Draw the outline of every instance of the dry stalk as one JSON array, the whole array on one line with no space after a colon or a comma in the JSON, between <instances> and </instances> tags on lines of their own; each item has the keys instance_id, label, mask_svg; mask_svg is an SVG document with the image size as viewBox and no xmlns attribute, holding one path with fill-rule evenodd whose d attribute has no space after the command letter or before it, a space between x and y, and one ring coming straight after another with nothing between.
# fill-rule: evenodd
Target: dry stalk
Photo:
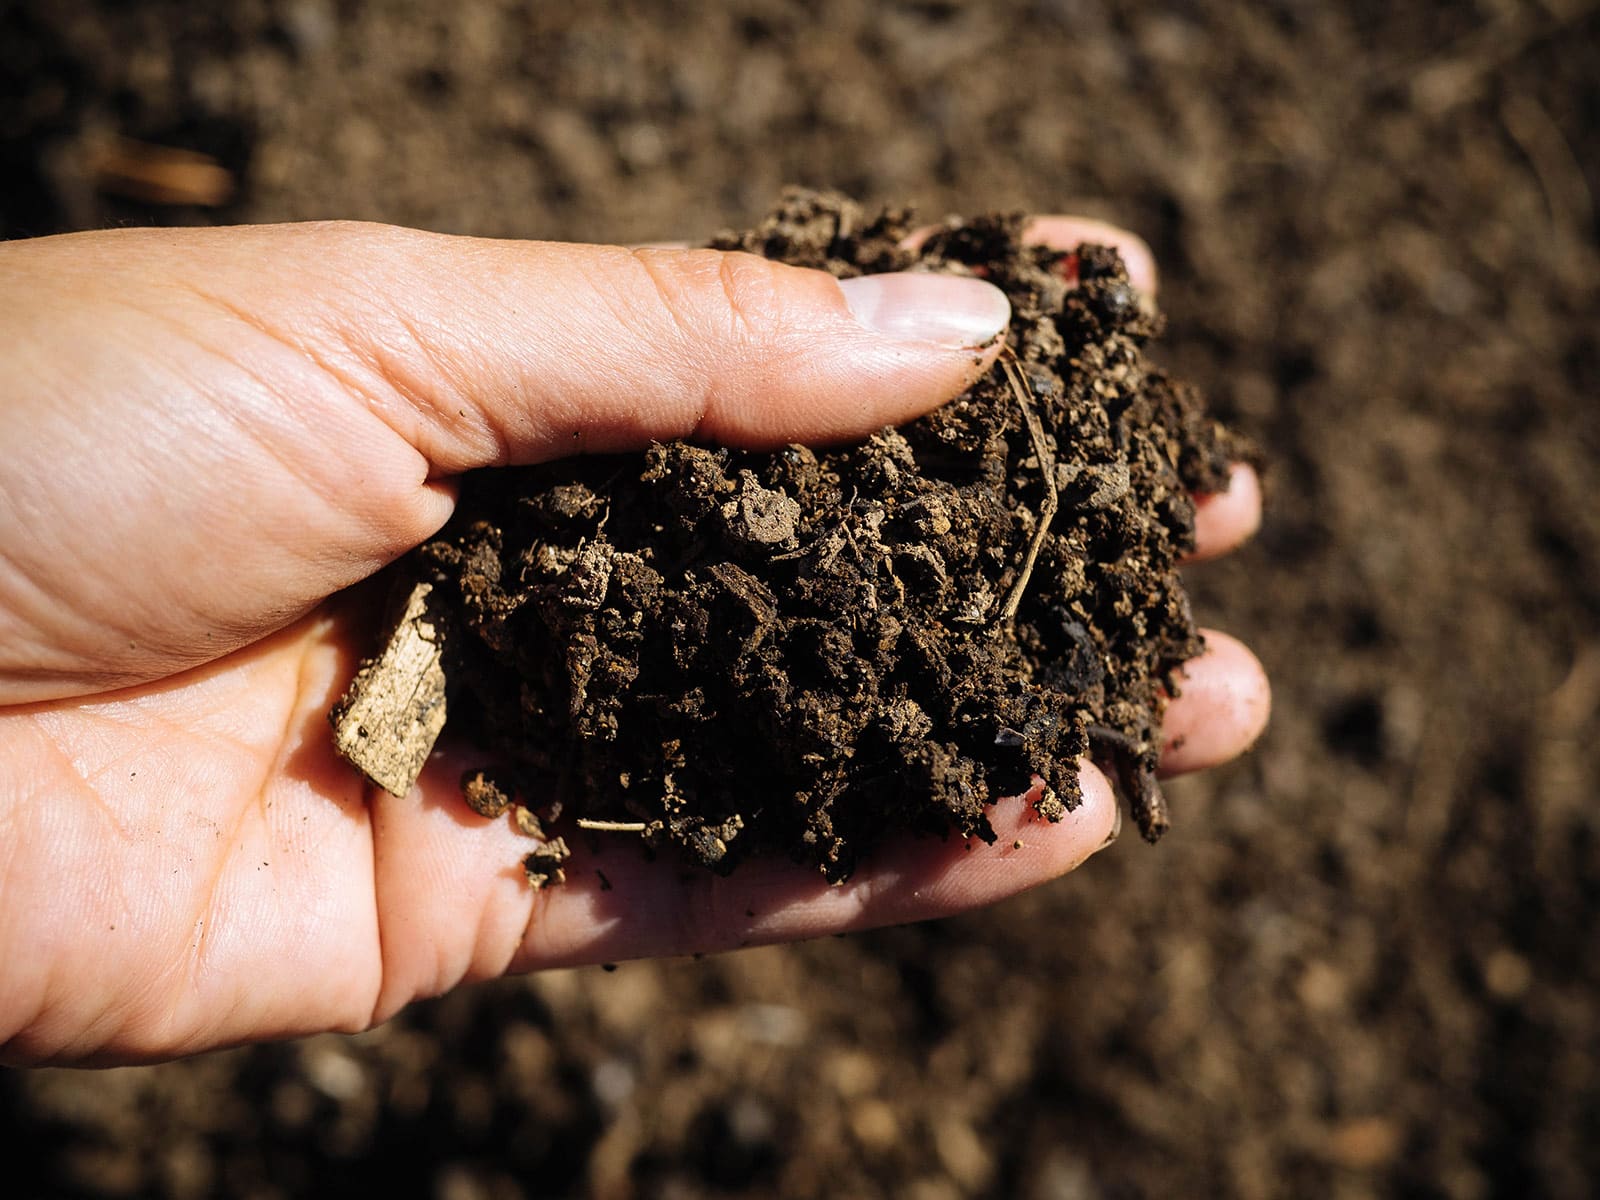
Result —
<instances>
[{"instance_id":1,"label":"dry stalk","mask_svg":"<svg viewBox=\"0 0 1600 1200\"><path fill-rule=\"evenodd\" d=\"M1056 463L1054 455L1048 444L1042 423L1030 400L1031 391L1020 371L1015 353L1008 346L1001 352L1001 365L1023 415L1038 461L1045 488L1045 498L1037 525L1025 555L1018 579L1005 599L999 618L1008 624L1014 620L1051 523L1057 511L1059 499L1056 477Z\"/></svg>"},{"instance_id":2,"label":"dry stalk","mask_svg":"<svg viewBox=\"0 0 1600 1200\"><path fill-rule=\"evenodd\" d=\"M575 822L576 826L582 829L591 831L643 833L648 826L643 822L624 822L584 818L577 818Z\"/></svg>"}]
</instances>

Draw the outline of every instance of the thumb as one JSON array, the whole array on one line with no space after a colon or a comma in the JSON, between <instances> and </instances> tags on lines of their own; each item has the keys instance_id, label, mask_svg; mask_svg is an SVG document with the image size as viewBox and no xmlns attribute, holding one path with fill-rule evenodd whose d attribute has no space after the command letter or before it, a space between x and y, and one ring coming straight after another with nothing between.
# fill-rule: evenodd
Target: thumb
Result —
<instances>
[{"instance_id":1,"label":"thumb","mask_svg":"<svg viewBox=\"0 0 1600 1200\"><path fill-rule=\"evenodd\" d=\"M845 281L742 254L470 239L366 224L325 223L204 230L129 230L15 242L0 249L0 337L10 368L0 420L0 563L0 704L56 698L160 677L256 640L435 533L455 504L448 477L471 468L641 447L651 440L693 437L747 447L839 440L910 419L952 397L990 366L1010 313L1004 294L982 281L911 273Z\"/></svg>"},{"instance_id":2,"label":"thumb","mask_svg":"<svg viewBox=\"0 0 1600 1200\"><path fill-rule=\"evenodd\" d=\"M385 406L385 417L428 461L436 477L480 466L639 448L653 440L692 438L749 448L844 439L912 419L956 395L989 368L1011 313L1003 292L982 280L908 272L846 280L740 253L471 239L382 226L337 223L263 232L288 244L274 251L326 286L310 289L319 301L311 311L295 313L307 295L304 276L292 296L263 295L255 308L283 306L311 350L356 371L374 371L400 400Z\"/></svg>"}]
</instances>

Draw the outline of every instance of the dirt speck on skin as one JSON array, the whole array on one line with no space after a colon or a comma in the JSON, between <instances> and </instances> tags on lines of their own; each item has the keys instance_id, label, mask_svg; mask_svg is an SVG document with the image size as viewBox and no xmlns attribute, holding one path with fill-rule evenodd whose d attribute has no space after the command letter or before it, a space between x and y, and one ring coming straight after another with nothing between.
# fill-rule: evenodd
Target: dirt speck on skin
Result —
<instances>
[{"instance_id":1,"label":"dirt speck on skin","mask_svg":"<svg viewBox=\"0 0 1600 1200\"><path fill-rule=\"evenodd\" d=\"M1092 245L1066 253L1024 243L1020 215L949 221L913 252L909 210L868 212L837 194L794 190L760 227L712 243L846 276L912 269L979 275L1005 290L1015 310L1004 360L958 400L922 419L845 447L749 453L673 441L635 455L582 458L471 477L452 526L418 552L415 568L436 586L452 624L446 657L452 727L495 758L500 788L550 798L565 816L636 826L645 841L724 873L753 853L786 853L841 881L887 832L955 833L994 841L986 806L1032 788L1038 814L1055 821L1081 801L1076 760L1091 753L1111 763L1146 838L1158 838L1167 820L1154 777L1164 696L1176 667L1203 649L1174 566L1193 541L1192 490L1221 490L1242 443L1207 417L1197 394L1146 363L1142 348L1161 325L1141 304L1115 251ZM503 810L508 796L474 772L463 790L477 812ZM540 883L558 874L547 849L529 871Z\"/></svg>"}]
</instances>

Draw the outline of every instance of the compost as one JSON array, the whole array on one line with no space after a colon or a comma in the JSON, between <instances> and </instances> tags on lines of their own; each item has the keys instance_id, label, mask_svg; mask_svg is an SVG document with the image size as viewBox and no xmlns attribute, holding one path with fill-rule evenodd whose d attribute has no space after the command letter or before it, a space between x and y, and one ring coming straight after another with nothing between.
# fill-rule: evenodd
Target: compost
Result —
<instances>
[{"instance_id":1,"label":"compost","mask_svg":"<svg viewBox=\"0 0 1600 1200\"><path fill-rule=\"evenodd\" d=\"M841 881L886 833L955 834L994 840L985 809L1000 797L1029 793L1040 817L1055 821L1081 801L1076 761L1089 754L1109 765L1144 836L1156 840L1169 819L1155 778L1163 704L1181 685L1181 664L1203 650L1175 566L1193 543L1193 492L1225 488L1229 463L1250 451L1208 416L1197 393L1146 362L1142 348L1161 325L1113 250L1088 244L1068 253L1027 243L1020 214L952 220L918 240L909 209L868 212L840 195L793 190L759 227L711 243L845 276L917 269L982 276L1006 291L1015 313L999 363L968 392L931 415L852 445L755 453L671 441L634 455L586 457L471 476L452 525L416 553L408 577L424 591L429 640L440 642L450 728L485 751L487 765L463 781L467 802L493 816L517 799L539 816L632 835L720 872L759 852L790 855ZM531 856L529 875L541 884L559 874L559 853Z\"/></svg>"}]
</instances>

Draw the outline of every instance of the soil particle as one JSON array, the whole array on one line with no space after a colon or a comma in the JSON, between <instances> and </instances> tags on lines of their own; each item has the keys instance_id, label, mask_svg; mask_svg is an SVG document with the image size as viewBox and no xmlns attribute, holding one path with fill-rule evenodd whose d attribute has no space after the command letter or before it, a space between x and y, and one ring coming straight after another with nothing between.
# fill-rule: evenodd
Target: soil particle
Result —
<instances>
[{"instance_id":1,"label":"soil particle","mask_svg":"<svg viewBox=\"0 0 1600 1200\"><path fill-rule=\"evenodd\" d=\"M1031 791L1038 814L1055 821L1081 801L1076 761L1087 753L1108 761L1145 836L1154 841L1168 821L1153 775L1165 694L1174 671L1202 648L1174 565L1193 542L1192 491L1226 488L1228 462L1248 450L1207 416L1195 392L1148 365L1141 348L1161 327L1134 291L1115 251L1087 244L1068 254L1023 243L1020 215L950 221L913 251L909 210L865 211L840 195L796 190L754 231L721 234L712 243L846 276L899 269L982 275L1006 291L1015 311L1002 364L946 408L848 447L746 453L673 441L632 456L593 457L475 475L466 482L456 520L414 560L448 614L445 661L452 724L496 760L497 785L478 772L463 784L469 805L492 816L514 796L550 796L581 824L621 826L721 873L755 853L789 854L839 881L889 831L995 839L985 810L999 798ZM549 842L526 863L536 883L558 879L563 855Z\"/></svg>"},{"instance_id":2,"label":"soil particle","mask_svg":"<svg viewBox=\"0 0 1600 1200\"><path fill-rule=\"evenodd\" d=\"M512 799L480 769L466 773L461 782L462 795L469 807L482 816L492 818L500 816L512 805Z\"/></svg>"}]
</instances>

